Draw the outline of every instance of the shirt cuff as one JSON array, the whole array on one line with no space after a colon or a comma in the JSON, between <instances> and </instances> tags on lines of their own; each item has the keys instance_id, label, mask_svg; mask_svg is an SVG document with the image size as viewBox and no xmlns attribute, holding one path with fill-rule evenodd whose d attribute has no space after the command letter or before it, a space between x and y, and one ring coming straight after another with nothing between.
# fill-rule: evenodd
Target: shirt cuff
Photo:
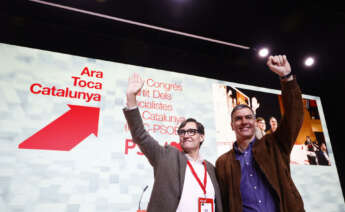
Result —
<instances>
[{"instance_id":1,"label":"shirt cuff","mask_svg":"<svg viewBox=\"0 0 345 212\"><path fill-rule=\"evenodd\" d=\"M130 111L138 108L138 106L129 107L125 106L124 109L126 111Z\"/></svg>"}]
</instances>

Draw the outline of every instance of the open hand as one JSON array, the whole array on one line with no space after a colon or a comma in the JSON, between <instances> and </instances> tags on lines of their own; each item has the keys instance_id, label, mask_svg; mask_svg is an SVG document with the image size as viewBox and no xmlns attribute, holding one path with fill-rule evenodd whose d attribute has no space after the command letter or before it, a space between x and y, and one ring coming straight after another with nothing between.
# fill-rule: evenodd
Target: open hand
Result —
<instances>
[{"instance_id":1,"label":"open hand","mask_svg":"<svg viewBox=\"0 0 345 212\"><path fill-rule=\"evenodd\" d=\"M128 80L127 95L137 95L142 88L144 84L144 81L139 74L135 73L131 75Z\"/></svg>"},{"instance_id":2,"label":"open hand","mask_svg":"<svg viewBox=\"0 0 345 212\"><path fill-rule=\"evenodd\" d=\"M260 103L258 101L256 97L252 97L251 101L252 103L252 107L251 105L253 112L254 110L254 114L256 114L256 110L260 107Z\"/></svg>"},{"instance_id":3,"label":"open hand","mask_svg":"<svg viewBox=\"0 0 345 212\"><path fill-rule=\"evenodd\" d=\"M127 107L132 107L137 105L136 100L136 96L140 91L144 85L144 81L139 74L135 73L131 75L128 80L128 84L126 93L127 95Z\"/></svg>"}]
</instances>

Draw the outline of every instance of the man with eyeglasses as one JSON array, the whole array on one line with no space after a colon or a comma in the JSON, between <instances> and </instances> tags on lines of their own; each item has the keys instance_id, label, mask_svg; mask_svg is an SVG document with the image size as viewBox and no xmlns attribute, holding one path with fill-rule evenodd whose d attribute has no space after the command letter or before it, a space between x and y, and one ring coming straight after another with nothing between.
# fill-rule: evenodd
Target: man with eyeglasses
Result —
<instances>
[{"instance_id":1,"label":"man with eyeglasses","mask_svg":"<svg viewBox=\"0 0 345 212\"><path fill-rule=\"evenodd\" d=\"M138 145L153 167L154 171L154 183L150 199L147 210L149 212L222 212L222 204L220 191L216 177L214 166L209 162L203 159L199 153L200 147L204 141L205 134L203 125L194 119L190 118L182 122L179 127L177 133L178 133L182 152L176 148L171 146L162 146L145 130L141 116L137 106L136 96L142 88L144 84L143 80L139 75L135 73L128 79L127 96L127 107L123 110L134 142Z\"/></svg>"},{"instance_id":2,"label":"man with eyeglasses","mask_svg":"<svg viewBox=\"0 0 345 212\"><path fill-rule=\"evenodd\" d=\"M291 75L291 67L285 55L269 56L267 63L270 70L280 76L282 93L284 114L280 125L272 134L267 134L260 139L255 138L255 116L253 110L247 105L237 105L233 110L231 114L231 126L236 135L236 141L233 146L233 149L219 157L216 162L216 172L222 195L223 205L223 210L227 212L300 212L305 211L302 199L290 175L290 154L302 124L303 120L303 106L300 89L296 81L295 77Z\"/></svg>"}]
</instances>

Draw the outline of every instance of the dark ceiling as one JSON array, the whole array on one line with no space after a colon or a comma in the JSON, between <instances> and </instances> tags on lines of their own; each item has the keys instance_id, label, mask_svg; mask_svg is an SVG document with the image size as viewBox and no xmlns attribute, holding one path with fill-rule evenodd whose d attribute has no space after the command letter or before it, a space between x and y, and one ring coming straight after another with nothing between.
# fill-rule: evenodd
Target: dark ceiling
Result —
<instances>
[{"instance_id":1,"label":"dark ceiling","mask_svg":"<svg viewBox=\"0 0 345 212\"><path fill-rule=\"evenodd\" d=\"M120 18L228 42L256 48L268 46L274 54L286 54L298 79L303 93L321 97L323 106L340 177L344 188L344 172L343 135L340 131L340 121L344 120L344 105L343 101L345 86L342 72L345 71L343 66L345 41L345 9L339 1L260 1L186 0L130 0L122 1L100 0L44 0L49 2ZM113 61L145 66L217 79L279 89L279 81L275 75L267 71L264 60L258 58L255 51L236 48L120 22L109 19L58 8L26 0L5 0L0 3L1 32L0 37L1 42ZM307 55L313 55L317 61L313 68L304 68L303 61Z\"/></svg>"},{"instance_id":2,"label":"dark ceiling","mask_svg":"<svg viewBox=\"0 0 345 212\"><path fill-rule=\"evenodd\" d=\"M59 1L45 0L49 2L102 14L134 21L246 46L253 48L258 48L265 45L272 49L272 54L287 54L299 79L308 85L301 85L303 92L307 94L318 95L322 92L321 81L341 80L337 77L339 70L338 59L344 47L345 23L345 8L326 0L321 3L314 1L256 1L233 1L160 0L159 2L152 0L128 1L93 0L63 0ZM5 1L3 5L2 20L13 33L9 33L8 38L14 42L38 48L49 49L80 55L159 68L172 71L195 74L230 81L244 82L248 83L248 75L253 74L253 84L269 87L279 87L279 83L273 80L272 74L261 70L265 68L264 61L257 58L255 52L227 46L120 22L108 19L45 5L27 0ZM306 69L302 64L307 55L313 55L316 59L316 65L312 68ZM200 60L205 64L200 66Z\"/></svg>"}]
</instances>

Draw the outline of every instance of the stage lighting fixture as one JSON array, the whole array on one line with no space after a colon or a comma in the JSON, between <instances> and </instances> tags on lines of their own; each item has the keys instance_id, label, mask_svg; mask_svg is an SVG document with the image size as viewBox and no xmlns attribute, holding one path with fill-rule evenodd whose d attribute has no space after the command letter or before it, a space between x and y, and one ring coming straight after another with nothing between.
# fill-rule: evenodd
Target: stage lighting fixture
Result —
<instances>
[{"instance_id":1,"label":"stage lighting fixture","mask_svg":"<svg viewBox=\"0 0 345 212\"><path fill-rule=\"evenodd\" d=\"M267 48L263 48L261 49L260 49L258 53L260 57L267 57L268 53L269 55L269 50Z\"/></svg>"},{"instance_id":2,"label":"stage lighting fixture","mask_svg":"<svg viewBox=\"0 0 345 212\"><path fill-rule=\"evenodd\" d=\"M314 63L314 58L312 57L308 57L307 59L306 57L304 64L309 67L313 65Z\"/></svg>"}]
</instances>

